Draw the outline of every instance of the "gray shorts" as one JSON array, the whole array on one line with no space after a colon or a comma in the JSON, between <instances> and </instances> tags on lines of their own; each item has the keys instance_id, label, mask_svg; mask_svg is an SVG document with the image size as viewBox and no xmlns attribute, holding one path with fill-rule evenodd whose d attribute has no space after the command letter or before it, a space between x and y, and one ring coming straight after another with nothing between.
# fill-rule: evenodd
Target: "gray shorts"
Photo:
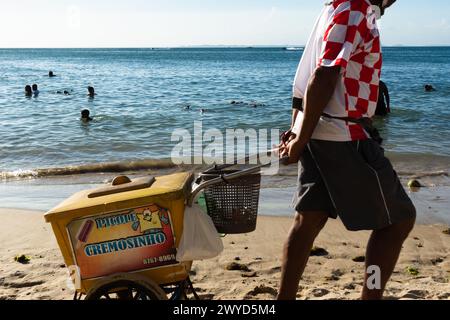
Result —
<instances>
[{"instance_id":1,"label":"gray shorts","mask_svg":"<svg viewBox=\"0 0 450 320\"><path fill-rule=\"evenodd\" d=\"M340 217L347 229L352 231L367 230L378 230L405 220L415 218L416 212L414 205L408 196L390 162L384 155L384 151L376 141L369 139L364 141L346 142L338 142L311 140L299 163L299 186L293 200L293 205L297 212L327 212L333 218Z\"/></svg>"}]
</instances>

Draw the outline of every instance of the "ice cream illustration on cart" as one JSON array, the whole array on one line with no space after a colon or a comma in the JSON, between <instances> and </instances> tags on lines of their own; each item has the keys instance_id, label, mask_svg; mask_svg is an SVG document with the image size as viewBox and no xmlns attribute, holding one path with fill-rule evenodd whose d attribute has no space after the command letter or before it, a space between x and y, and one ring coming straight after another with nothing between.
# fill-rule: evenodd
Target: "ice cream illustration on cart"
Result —
<instances>
[{"instance_id":1,"label":"ice cream illustration on cart","mask_svg":"<svg viewBox=\"0 0 450 320\"><path fill-rule=\"evenodd\" d=\"M90 234L93 229L94 226L94 222L91 220L87 220L84 224L79 233L78 234L77 239L82 243L86 243Z\"/></svg>"},{"instance_id":2,"label":"ice cream illustration on cart","mask_svg":"<svg viewBox=\"0 0 450 320\"><path fill-rule=\"evenodd\" d=\"M152 206L142 211L142 213L137 214L138 221L133 224L133 229L136 230L140 227L140 232L144 234L145 233L149 233L155 230L159 230L163 229L163 224L167 226L170 222L166 214L162 209L155 206Z\"/></svg>"}]
</instances>

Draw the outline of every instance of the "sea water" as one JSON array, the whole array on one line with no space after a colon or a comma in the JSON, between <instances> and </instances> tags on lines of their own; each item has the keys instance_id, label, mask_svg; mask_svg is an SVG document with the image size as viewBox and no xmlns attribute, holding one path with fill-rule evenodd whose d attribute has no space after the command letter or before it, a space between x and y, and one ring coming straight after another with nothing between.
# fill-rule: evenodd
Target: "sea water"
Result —
<instances>
[{"instance_id":1,"label":"sea water","mask_svg":"<svg viewBox=\"0 0 450 320\"><path fill-rule=\"evenodd\" d=\"M37 169L119 161L169 158L175 143L170 140L175 127L193 130L194 121L202 121L203 127L223 130L227 128L286 129L290 126L292 83L302 51L293 51L282 48L189 48L181 49L14 49L0 50L0 172L18 172ZM386 148L390 153L408 155L412 161L428 155L450 157L450 75L450 48L422 48L399 47L384 49L384 65L382 78L391 90L392 115L376 122L386 139ZM24 96L24 85L39 84L40 96L29 98ZM78 121L82 109L89 109L95 121L87 125ZM88 85L95 86L97 94L93 100L86 95ZM424 84L432 84L438 91L425 93ZM48 70L53 70L57 77L48 78ZM67 90L71 95L55 93ZM232 100L243 103L231 104Z\"/></svg>"},{"instance_id":2,"label":"sea water","mask_svg":"<svg viewBox=\"0 0 450 320\"><path fill-rule=\"evenodd\" d=\"M169 168L169 158L176 143L170 140L175 129L186 129L193 133L194 121L201 121L204 129L277 129L281 131L289 129L291 112L292 82L303 51L278 48L193 48L139 49L0 49L0 174L2 197L7 206L15 206L21 196L23 185L33 186L34 199L42 202L38 209L46 209L52 201L45 201L50 189L62 199L73 191L103 182L102 173ZM450 47L388 47L384 49L384 63L382 78L390 89L392 115L375 121L385 140L385 148L401 174L447 173L450 162ZM72 174L68 180L30 181L28 177L61 175ZM28 98L23 94L25 85L39 84L40 96ZM80 122L80 111L88 108L94 120L87 124ZM87 96L87 86L94 86L97 94L93 99ZM424 84L431 84L437 89L433 92L424 92ZM438 180L440 185L448 187L449 182L445 175ZM83 178L81 173L96 173L95 178ZM279 178L279 182L270 185L294 185ZM27 177L27 181L9 181L15 177ZM55 73L57 77L48 78L49 69ZM57 92L69 91L69 96ZM71 187L60 188L69 184L76 185Z\"/></svg>"}]
</instances>

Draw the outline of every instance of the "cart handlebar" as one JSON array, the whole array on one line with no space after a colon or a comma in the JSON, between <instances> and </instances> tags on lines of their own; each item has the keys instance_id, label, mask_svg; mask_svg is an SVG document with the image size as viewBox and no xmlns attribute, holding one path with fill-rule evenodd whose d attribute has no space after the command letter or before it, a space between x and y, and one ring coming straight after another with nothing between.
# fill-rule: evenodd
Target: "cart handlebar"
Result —
<instances>
[{"instance_id":1,"label":"cart handlebar","mask_svg":"<svg viewBox=\"0 0 450 320\"><path fill-rule=\"evenodd\" d=\"M188 199L187 204L190 208L191 207L195 199L200 192L205 189L216 184L235 179L251 174L258 173L262 168L267 167L277 162L281 163L285 163L288 157L284 157L279 159L278 159L267 164L260 165L250 168L224 175L220 175L219 177L203 182L199 184L194 184L194 185ZM208 170L204 173L211 173L212 170L220 170L231 167L236 165L224 165L220 166L216 166Z\"/></svg>"}]
</instances>

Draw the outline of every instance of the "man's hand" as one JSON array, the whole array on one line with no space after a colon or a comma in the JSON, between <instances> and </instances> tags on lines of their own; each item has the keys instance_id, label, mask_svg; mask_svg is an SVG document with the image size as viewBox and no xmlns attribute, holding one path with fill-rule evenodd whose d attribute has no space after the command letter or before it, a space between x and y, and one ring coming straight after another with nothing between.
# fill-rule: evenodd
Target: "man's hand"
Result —
<instances>
[{"instance_id":1,"label":"man's hand","mask_svg":"<svg viewBox=\"0 0 450 320\"><path fill-rule=\"evenodd\" d=\"M282 134L280 137L280 143L277 147L278 150L278 154L281 160L283 153L290 141L294 140L296 137L296 136L292 131L292 129L289 129L289 130L283 133Z\"/></svg>"},{"instance_id":2,"label":"man's hand","mask_svg":"<svg viewBox=\"0 0 450 320\"><path fill-rule=\"evenodd\" d=\"M289 129L289 130L282 133L280 137L281 144L280 145L280 146L288 143L291 139L294 134L292 131L292 129Z\"/></svg>"},{"instance_id":3,"label":"man's hand","mask_svg":"<svg viewBox=\"0 0 450 320\"><path fill-rule=\"evenodd\" d=\"M288 159L286 162L287 165L292 164L298 163L303 153L306 146L301 141L298 137L291 139L287 144L280 148L280 156L281 158L288 157Z\"/></svg>"}]
</instances>

